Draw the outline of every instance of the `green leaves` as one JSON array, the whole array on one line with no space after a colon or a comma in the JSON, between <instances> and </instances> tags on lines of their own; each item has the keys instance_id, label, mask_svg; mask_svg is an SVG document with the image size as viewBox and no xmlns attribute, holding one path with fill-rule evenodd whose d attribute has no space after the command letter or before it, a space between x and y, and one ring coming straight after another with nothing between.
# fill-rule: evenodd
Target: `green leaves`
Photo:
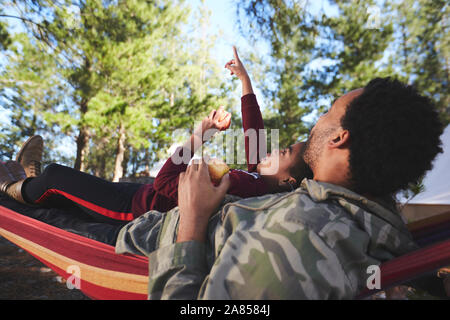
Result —
<instances>
[{"instance_id":1,"label":"green leaves","mask_svg":"<svg viewBox=\"0 0 450 320\"><path fill-rule=\"evenodd\" d=\"M117 178L118 166L127 167L126 159L132 158L134 170L151 164L144 161L158 161L152 153L171 144L171 132L176 129L190 127L200 116L224 101L223 79L219 78L218 63L210 58L208 51L212 44L211 40L186 31L200 29L208 17L204 9L195 25L188 25L190 9L183 1L148 1L144 0L110 1L94 0L75 2L67 0L57 1L38 0L12 3L27 32L15 35L6 58L6 68L0 76L0 83L5 86L2 92L10 101L2 106L13 113L15 119L26 113L34 124L21 122L16 125L32 127L42 133L51 132L60 137L68 134L76 143L76 168L109 178ZM0 24L0 38L3 28Z\"/></svg>"},{"instance_id":2,"label":"green leaves","mask_svg":"<svg viewBox=\"0 0 450 320\"><path fill-rule=\"evenodd\" d=\"M271 56L259 60L253 59L257 67L264 70L258 79L269 102L269 119L265 121L267 127L280 128L280 144L287 145L307 133L308 125L304 119L311 119L313 124L319 112L335 98L351 90L362 87L375 77L393 76L415 85L423 92L434 99L442 111L442 117L446 123L450 122L448 63L450 43L448 35L448 22L449 6L443 1L412 0L406 1L340 1L328 0L309 2L303 1L249 0L236 2L239 24L242 34L256 44L266 40L270 46Z\"/></svg>"}]
</instances>

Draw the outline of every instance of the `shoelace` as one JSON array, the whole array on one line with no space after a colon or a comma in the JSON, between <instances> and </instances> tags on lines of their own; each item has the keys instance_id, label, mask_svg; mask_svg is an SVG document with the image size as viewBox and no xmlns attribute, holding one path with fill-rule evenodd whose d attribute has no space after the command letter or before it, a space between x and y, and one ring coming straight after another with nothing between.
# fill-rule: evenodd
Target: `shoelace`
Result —
<instances>
[{"instance_id":1,"label":"shoelace","mask_svg":"<svg viewBox=\"0 0 450 320\"><path fill-rule=\"evenodd\" d=\"M0 192L5 193L6 193L10 185L11 185L15 182L11 181L5 181L1 183L0 184Z\"/></svg>"},{"instance_id":2,"label":"shoelace","mask_svg":"<svg viewBox=\"0 0 450 320\"><path fill-rule=\"evenodd\" d=\"M41 164L40 162L35 160L32 160L31 159L29 168L30 168L31 175L35 177L40 175L41 173Z\"/></svg>"}]
</instances>

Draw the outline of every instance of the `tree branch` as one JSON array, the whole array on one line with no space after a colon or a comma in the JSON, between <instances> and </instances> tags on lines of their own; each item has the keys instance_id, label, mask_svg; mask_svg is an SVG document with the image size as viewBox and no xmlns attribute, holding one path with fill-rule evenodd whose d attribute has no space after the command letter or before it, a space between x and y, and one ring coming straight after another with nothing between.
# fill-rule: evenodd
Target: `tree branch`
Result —
<instances>
[{"instance_id":1,"label":"tree branch","mask_svg":"<svg viewBox=\"0 0 450 320\"><path fill-rule=\"evenodd\" d=\"M41 29L45 29L45 27L38 23L26 18L17 16L10 15L0 14L0 18L12 18L16 19L21 20L24 22L27 22L35 25L39 28Z\"/></svg>"}]
</instances>

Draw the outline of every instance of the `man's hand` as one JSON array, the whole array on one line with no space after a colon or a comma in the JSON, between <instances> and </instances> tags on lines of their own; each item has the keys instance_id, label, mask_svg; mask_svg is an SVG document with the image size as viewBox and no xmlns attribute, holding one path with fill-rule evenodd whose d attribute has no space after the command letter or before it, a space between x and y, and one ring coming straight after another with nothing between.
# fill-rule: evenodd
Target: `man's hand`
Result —
<instances>
[{"instance_id":1,"label":"man's hand","mask_svg":"<svg viewBox=\"0 0 450 320\"><path fill-rule=\"evenodd\" d=\"M230 185L229 174L223 176L221 182L217 187L212 184L209 174L206 162L204 160L199 163L193 163L187 168L186 172L180 174L179 178L178 193L178 201L180 216L179 228L177 242L182 242L194 240L201 241L206 241L206 232L209 219L218 207L223 199Z\"/></svg>"}]
</instances>

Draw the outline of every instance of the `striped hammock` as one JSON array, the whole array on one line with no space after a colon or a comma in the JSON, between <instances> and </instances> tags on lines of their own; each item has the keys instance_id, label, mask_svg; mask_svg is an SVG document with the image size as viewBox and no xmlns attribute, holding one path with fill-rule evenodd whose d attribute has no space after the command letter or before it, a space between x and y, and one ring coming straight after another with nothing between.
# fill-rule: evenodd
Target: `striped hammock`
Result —
<instances>
[{"instance_id":1,"label":"striped hammock","mask_svg":"<svg viewBox=\"0 0 450 320\"><path fill-rule=\"evenodd\" d=\"M142 256L132 255L116 255L113 246L66 231L16 212L0 205L0 235L22 248L53 270L62 277L80 285L80 290L89 297L94 299L121 300L129 299L138 300L147 298L148 272L148 259ZM416 241L422 248L416 251L384 263L380 266L381 272L381 290L404 283L427 273L434 272L440 268L450 265L450 212L408 225ZM374 294L376 290L361 292L360 298Z\"/></svg>"}]
</instances>

